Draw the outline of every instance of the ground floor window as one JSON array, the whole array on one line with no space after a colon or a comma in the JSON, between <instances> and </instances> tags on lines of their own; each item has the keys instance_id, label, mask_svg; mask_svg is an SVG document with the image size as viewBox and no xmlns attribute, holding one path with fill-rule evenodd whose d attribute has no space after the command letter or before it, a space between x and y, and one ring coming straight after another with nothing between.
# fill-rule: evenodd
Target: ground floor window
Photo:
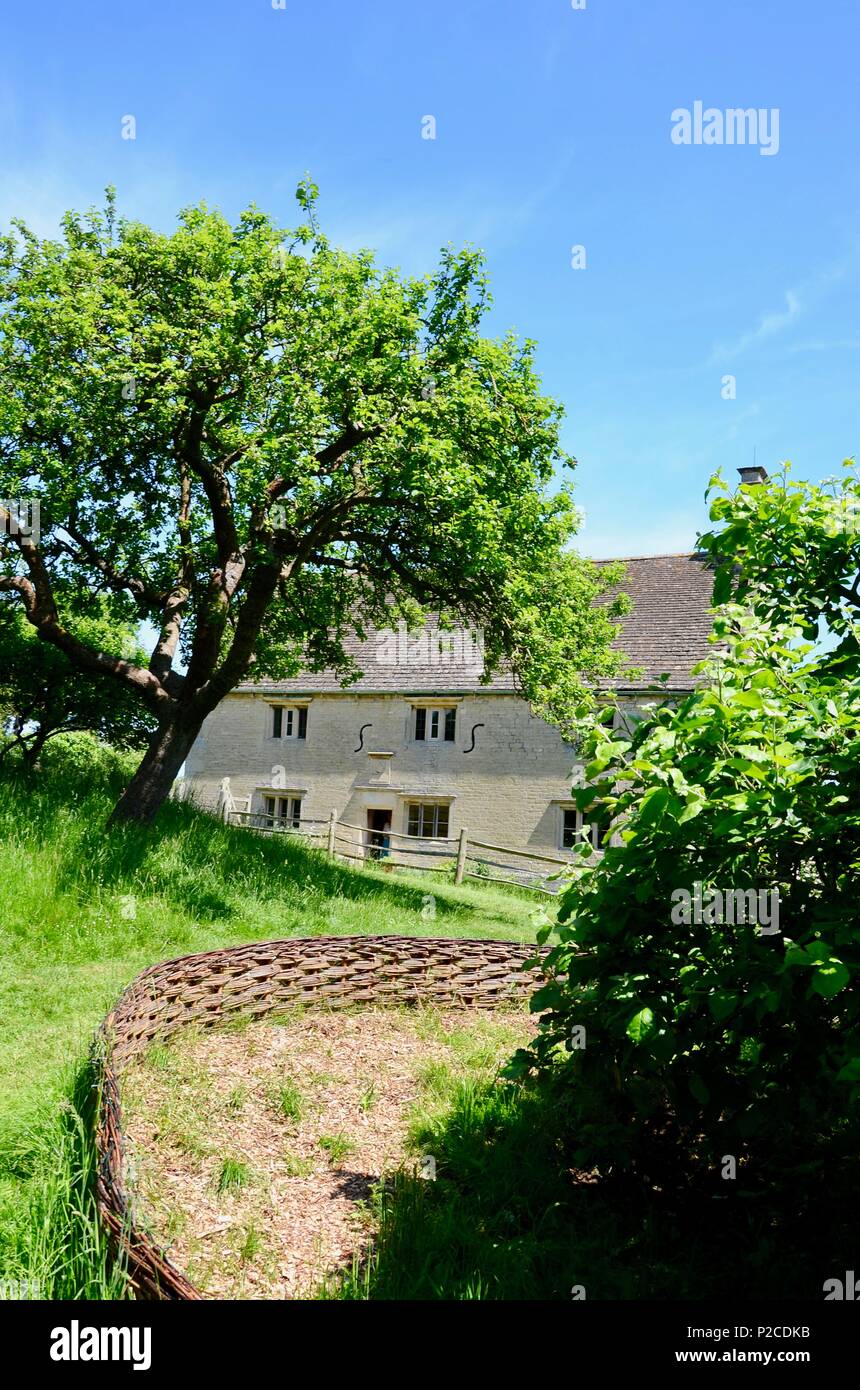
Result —
<instances>
[{"instance_id":1,"label":"ground floor window","mask_svg":"<svg viewBox=\"0 0 860 1390\"><path fill-rule=\"evenodd\" d=\"M447 838L449 828L449 806L446 804L413 802L408 805L407 829L409 835L422 838Z\"/></svg>"},{"instance_id":2,"label":"ground floor window","mask_svg":"<svg viewBox=\"0 0 860 1390\"><path fill-rule=\"evenodd\" d=\"M272 829L299 829L301 814L301 797L287 796L264 795L263 800L267 826Z\"/></svg>"},{"instance_id":3,"label":"ground floor window","mask_svg":"<svg viewBox=\"0 0 860 1390\"><path fill-rule=\"evenodd\" d=\"M583 812L574 808L562 808L561 847L565 849L573 849L583 842L590 844L593 849L601 851L605 848L604 839L609 827L609 819L601 807Z\"/></svg>"}]
</instances>

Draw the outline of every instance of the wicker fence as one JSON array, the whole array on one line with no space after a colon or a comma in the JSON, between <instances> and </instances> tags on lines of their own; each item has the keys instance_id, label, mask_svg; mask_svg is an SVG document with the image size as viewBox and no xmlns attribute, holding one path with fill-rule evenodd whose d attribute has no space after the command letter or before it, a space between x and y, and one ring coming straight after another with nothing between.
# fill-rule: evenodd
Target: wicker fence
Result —
<instances>
[{"instance_id":1,"label":"wicker fence","mask_svg":"<svg viewBox=\"0 0 860 1390\"><path fill-rule=\"evenodd\" d=\"M151 966L131 982L101 1027L98 1050L101 1090L96 1140L98 1162L97 1197L99 1212L115 1253L124 1259L131 1284L138 1298L192 1300L204 1297L145 1232L135 1226L132 1206L124 1185L122 1120L119 1079L122 1068L145 1050L151 1042L169 1037L188 1023L210 1026L238 1014L262 1017L298 1005L335 1007L377 1003L488 1007L528 997L540 979L538 967L524 968L535 956L535 947L510 942L381 936L377 937L315 937L260 943L193 955Z\"/></svg>"}]
</instances>

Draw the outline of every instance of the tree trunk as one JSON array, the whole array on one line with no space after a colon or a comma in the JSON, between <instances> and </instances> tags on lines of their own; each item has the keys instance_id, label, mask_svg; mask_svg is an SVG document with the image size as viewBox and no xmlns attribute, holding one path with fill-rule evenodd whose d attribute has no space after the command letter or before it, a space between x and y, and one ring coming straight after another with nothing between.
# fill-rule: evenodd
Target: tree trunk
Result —
<instances>
[{"instance_id":1,"label":"tree trunk","mask_svg":"<svg viewBox=\"0 0 860 1390\"><path fill-rule=\"evenodd\" d=\"M189 718L187 712L181 710L174 713L170 721L162 724L154 736L137 770L116 805L109 820L109 825L130 821L142 824L150 824L170 792L174 780L192 746L203 723L203 717Z\"/></svg>"},{"instance_id":2,"label":"tree trunk","mask_svg":"<svg viewBox=\"0 0 860 1390\"><path fill-rule=\"evenodd\" d=\"M33 741L28 745L23 745L25 750L23 755L23 759L26 766L30 768L34 768L49 735L40 730L38 734L34 736Z\"/></svg>"}]
</instances>

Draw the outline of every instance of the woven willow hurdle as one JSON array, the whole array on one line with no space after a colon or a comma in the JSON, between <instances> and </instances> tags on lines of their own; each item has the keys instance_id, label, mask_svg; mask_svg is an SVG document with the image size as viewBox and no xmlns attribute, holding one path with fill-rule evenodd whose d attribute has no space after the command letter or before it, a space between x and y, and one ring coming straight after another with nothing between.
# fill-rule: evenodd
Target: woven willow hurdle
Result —
<instances>
[{"instance_id":1,"label":"woven willow hurdle","mask_svg":"<svg viewBox=\"0 0 860 1390\"><path fill-rule=\"evenodd\" d=\"M487 1007L526 998L537 986L538 970L523 970L536 948L509 942L384 936L380 937L316 937L267 942L197 954L157 964L140 973L122 995L100 1029L98 1050L101 1073L101 1092L96 1134L98 1166L96 1191L99 1213L114 1252L124 1259L131 1284L138 1298L196 1300L204 1297L144 1231L137 1229L123 1179L123 1135L118 1076L121 1069L157 1039L166 1039L187 1024L212 1025L237 1014L261 1017L298 1005L336 1007L378 1003Z\"/></svg>"}]
</instances>

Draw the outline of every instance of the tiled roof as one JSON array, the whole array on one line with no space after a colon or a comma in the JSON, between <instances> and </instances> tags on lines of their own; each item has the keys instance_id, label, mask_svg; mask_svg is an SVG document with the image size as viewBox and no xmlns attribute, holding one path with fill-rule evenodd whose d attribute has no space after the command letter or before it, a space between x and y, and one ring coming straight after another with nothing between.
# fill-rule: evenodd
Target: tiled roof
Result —
<instances>
[{"instance_id":1,"label":"tiled roof","mask_svg":"<svg viewBox=\"0 0 860 1390\"><path fill-rule=\"evenodd\" d=\"M622 689L638 689L668 673L667 689L690 689L692 667L709 654L710 613L712 575L701 556L692 554L626 558L627 573L619 588L631 597L633 608L623 621L623 630L615 644L642 673L639 679L601 682ZM331 671L308 672L284 681L265 680L239 685L238 690L298 696L338 692L362 694L381 693L413 695L488 693L513 693L516 689L511 673L499 671L489 684L481 684L482 663L480 652L467 633L440 634L452 649L440 651L432 624L418 638L372 630L363 642L353 635L343 644L362 672L359 680L343 688L339 677Z\"/></svg>"},{"instance_id":2,"label":"tiled roof","mask_svg":"<svg viewBox=\"0 0 860 1390\"><path fill-rule=\"evenodd\" d=\"M710 608L714 574L700 553L625 558L626 576L618 587L632 600L632 611L624 618L622 632L614 644L644 676L638 680L609 683L621 688L646 684L667 673L669 689L689 689L692 683L690 673L693 666L713 653L713 647L708 640L712 627Z\"/></svg>"}]
</instances>

